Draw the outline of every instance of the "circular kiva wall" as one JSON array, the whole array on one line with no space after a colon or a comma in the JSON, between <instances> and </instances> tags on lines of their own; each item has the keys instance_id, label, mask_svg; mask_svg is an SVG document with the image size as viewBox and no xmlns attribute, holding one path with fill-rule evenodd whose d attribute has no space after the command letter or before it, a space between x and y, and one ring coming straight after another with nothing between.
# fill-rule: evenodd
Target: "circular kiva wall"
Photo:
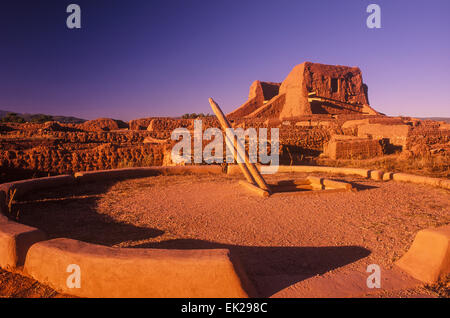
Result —
<instances>
[{"instance_id":1,"label":"circular kiva wall","mask_svg":"<svg viewBox=\"0 0 450 318\"><path fill-rule=\"evenodd\" d=\"M73 176L67 175L18 181L0 185L0 267L11 270L19 271L63 293L84 297L251 297L258 296L237 259L231 257L228 249L182 250L117 248L87 243L67 238L47 239L47 235L41 230L15 222L7 217L9 197L15 192L14 199L28 192L48 188L61 187L94 181L102 181L119 178L130 178L189 173L208 174L223 174L221 166L179 166L177 167L156 167L123 169L77 173ZM449 180L423 177L400 173L386 173L376 170L306 166L280 166L278 172L312 172L335 173L357 175L376 180L385 180L404 181L431 185L450 189ZM237 166L228 166L228 174L240 173ZM80 278L78 286L76 277Z\"/></svg>"}]
</instances>

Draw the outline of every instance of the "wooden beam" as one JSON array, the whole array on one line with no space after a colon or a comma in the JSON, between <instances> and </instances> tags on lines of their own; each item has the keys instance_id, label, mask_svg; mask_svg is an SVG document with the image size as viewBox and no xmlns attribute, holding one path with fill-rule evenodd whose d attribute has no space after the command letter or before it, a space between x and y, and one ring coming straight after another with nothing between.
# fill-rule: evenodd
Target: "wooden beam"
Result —
<instances>
[{"instance_id":1,"label":"wooden beam","mask_svg":"<svg viewBox=\"0 0 450 318\"><path fill-rule=\"evenodd\" d=\"M239 184L245 187L252 192L260 196L265 197L269 197L269 192L262 189L253 184L250 183L240 179Z\"/></svg>"},{"instance_id":2,"label":"wooden beam","mask_svg":"<svg viewBox=\"0 0 450 318\"><path fill-rule=\"evenodd\" d=\"M256 165L250 162L247 152L241 143L237 141L236 145L235 158L244 174L249 182L253 183L247 176L245 171L248 170L252 178L261 189L266 191L271 194L270 188L256 167ZM231 129L232 128L229 122L225 116L217 103L211 98L209 98L209 102L222 127L225 132L227 128ZM240 163L237 159L238 153L240 156L244 156L244 163ZM234 145L234 141L230 144Z\"/></svg>"}]
</instances>

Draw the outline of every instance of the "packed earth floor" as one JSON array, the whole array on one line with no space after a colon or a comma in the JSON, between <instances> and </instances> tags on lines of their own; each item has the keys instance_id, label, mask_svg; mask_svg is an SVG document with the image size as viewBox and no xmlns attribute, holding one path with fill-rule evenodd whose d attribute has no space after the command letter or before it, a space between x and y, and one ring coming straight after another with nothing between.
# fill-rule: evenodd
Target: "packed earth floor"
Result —
<instances>
[{"instance_id":1,"label":"packed earth floor","mask_svg":"<svg viewBox=\"0 0 450 318\"><path fill-rule=\"evenodd\" d=\"M280 194L265 198L256 196L237 183L240 177L209 175L161 176L87 184L33 193L14 203L13 211L20 222L43 229L51 238L65 237L107 246L137 248L192 249L227 248L238 259L260 295L264 297L303 297L311 287L304 283L319 275L325 277L342 274L348 282L367 278L366 267L370 264L377 264L387 272L395 271L394 263L408 250L417 232L425 228L441 226L450 222L450 201L449 190L405 183L372 181L355 176L308 174L297 173L264 176L269 183L284 180L298 180L310 175L351 182L359 191L326 193L322 191L298 194ZM423 285L415 288L400 287L389 292L379 293L374 297L443 296L441 291ZM55 296L52 292L46 291L40 297ZM342 296L323 293L316 296ZM5 274L0 273L0 281Z\"/></svg>"}]
</instances>

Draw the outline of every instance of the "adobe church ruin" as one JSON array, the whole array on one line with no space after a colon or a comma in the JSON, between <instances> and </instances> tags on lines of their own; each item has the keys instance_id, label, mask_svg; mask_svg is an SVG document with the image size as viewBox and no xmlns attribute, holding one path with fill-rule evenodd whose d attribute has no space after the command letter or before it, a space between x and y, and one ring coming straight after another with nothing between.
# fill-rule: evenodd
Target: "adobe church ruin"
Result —
<instances>
[{"instance_id":1,"label":"adobe church ruin","mask_svg":"<svg viewBox=\"0 0 450 318\"><path fill-rule=\"evenodd\" d=\"M251 84L248 101L226 116L231 119L247 118L276 119L282 120L298 118L305 115L322 114L344 114L377 115L378 113L370 107L367 94L367 86L363 83L361 70L357 67L338 66L306 62L294 67L282 83L277 83L256 81Z\"/></svg>"}]
</instances>

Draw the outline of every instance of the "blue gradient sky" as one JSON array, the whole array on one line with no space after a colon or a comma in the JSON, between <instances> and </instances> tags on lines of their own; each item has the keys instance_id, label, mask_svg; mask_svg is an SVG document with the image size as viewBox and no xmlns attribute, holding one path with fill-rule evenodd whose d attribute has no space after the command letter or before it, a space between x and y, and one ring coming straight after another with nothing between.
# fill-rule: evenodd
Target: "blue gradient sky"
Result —
<instances>
[{"instance_id":1,"label":"blue gradient sky","mask_svg":"<svg viewBox=\"0 0 450 318\"><path fill-rule=\"evenodd\" d=\"M292 0L262 1L230 0L226 1L170 0L135 1L115 0L45 0L39 1L3 0L0 9L0 109L22 112L77 116L88 119L109 117L126 120L152 116L176 116L189 112L211 112L207 99L212 95L227 113L246 100L249 86L253 80L282 81L294 66L304 61L359 66L368 85L370 103L376 109L389 115L440 116L450 117L450 1L446 0L376 0L308 1ZM82 12L82 30L69 30L66 26L66 8L69 3L80 4ZM371 3L380 4L382 12L382 29L367 29L366 24L366 6Z\"/></svg>"}]
</instances>

